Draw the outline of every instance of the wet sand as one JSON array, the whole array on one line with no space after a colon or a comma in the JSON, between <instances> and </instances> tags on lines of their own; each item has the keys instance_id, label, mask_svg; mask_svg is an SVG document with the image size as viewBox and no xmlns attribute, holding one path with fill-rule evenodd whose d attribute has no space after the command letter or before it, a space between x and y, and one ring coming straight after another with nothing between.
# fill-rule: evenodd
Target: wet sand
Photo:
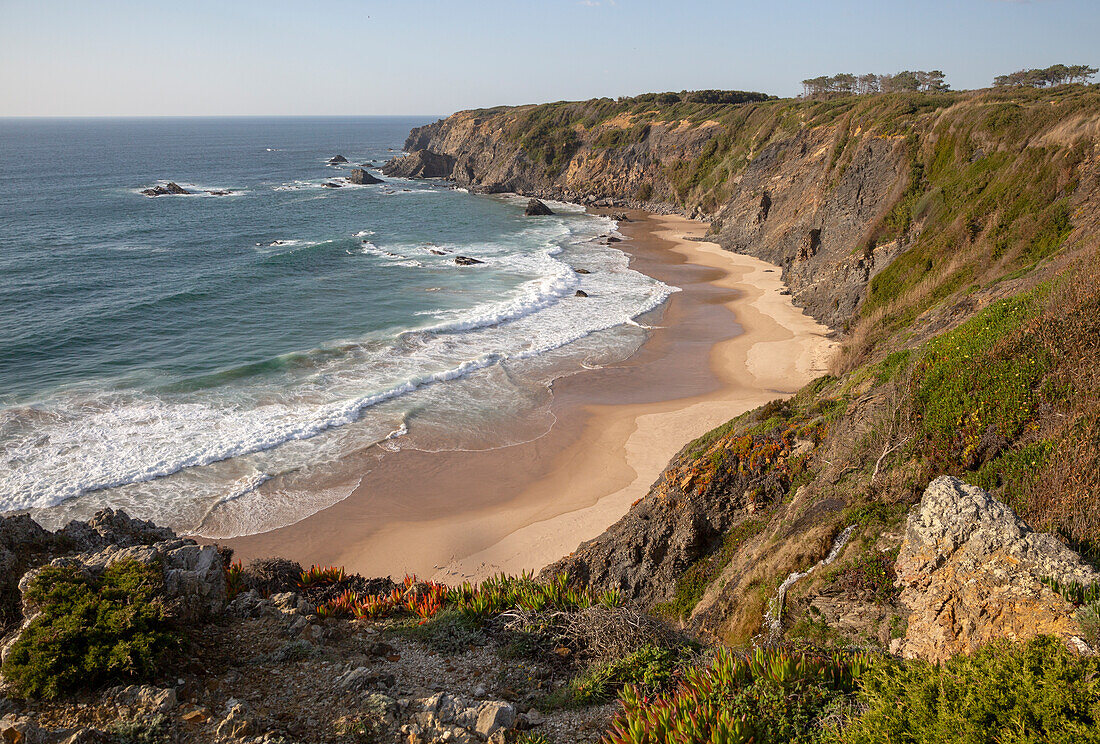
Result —
<instances>
[{"instance_id":1,"label":"wet sand","mask_svg":"<svg viewBox=\"0 0 1100 744\"><path fill-rule=\"evenodd\" d=\"M759 260L721 250L717 245L684 238L703 236L707 225L677 217L635 214L618 229L630 239L617 245L632 256L631 267L683 289L643 320L656 326L638 352L623 362L561 378L553 384L554 425L549 432L529 442L481 451L426 452L406 449L362 462L363 476L348 498L295 524L266 533L224 541L244 560L277 554L307 564L334 564L367 575L415 573L449 581L537 569L567 554L614 523L646 491L670 460L686 443L745 410L793 392L824 371L834 348L825 328L793 306L784 294L779 269Z\"/></svg>"}]
</instances>

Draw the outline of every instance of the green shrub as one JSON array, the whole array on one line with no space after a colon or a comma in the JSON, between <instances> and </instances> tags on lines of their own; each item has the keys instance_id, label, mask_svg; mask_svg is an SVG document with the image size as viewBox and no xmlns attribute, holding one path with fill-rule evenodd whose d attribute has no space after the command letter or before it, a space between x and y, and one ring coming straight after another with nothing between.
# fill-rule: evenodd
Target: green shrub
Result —
<instances>
[{"instance_id":1,"label":"green shrub","mask_svg":"<svg viewBox=\"0 0 1100 744\"><path fill-rule=\"evenodd\" d=\"M925 744L1008 744L1060 744L1100 742L1100 660L1076 656L1056 638L1040 637L1023 644L1000 642L991 644L972 655L959 655L939 666L921 662L884 662L863 678L860 697L868 709L842 732L841 740L847 744L894 744L906 742Z\"/></svg>"},{"instance_id":2,"label":"green shrub","mask_svg":"<svg viewBox=\"0 0 1100 744\"><path fill-rule=\"evenodd\" d=\"M26 596L42 609L14 645L3 666L3 674L22 696L54 698L65 692L115 681L132 681L146 679L154 675L163 656L177 641L176 635L169 628L163 603L164 581L161 566L122 560L107 568L98 580L74 567L47 566L29 585Z\"/></svg>"},{"instance_id":3,"label":"green shrub","mask_svg":"<svg viewBox=\"0 0 1100 744\"><path fill-rule=\"evenodd\" d=\"M108 733L113 736L112 740L118 744L167 744L171 741L168 720L163 714L156 714L152 716L129 720L120 720L115 722L108 727Z\"/></svg>"},{"instance_id":4,"label":"green shrub","mask_svg":"<svg viewBox=\"0 0 1100 744\"><path fill-rule=\"evenodd\" d=\"M659 690L667 686L671 680L678 661L679 652L648 643L629 656L607 663L594 666L570 682L571 699L575 704L586 705L604 703L614 698L615 694L626 685L634 685L649 691Z\"/></svg>"}]
</instances>

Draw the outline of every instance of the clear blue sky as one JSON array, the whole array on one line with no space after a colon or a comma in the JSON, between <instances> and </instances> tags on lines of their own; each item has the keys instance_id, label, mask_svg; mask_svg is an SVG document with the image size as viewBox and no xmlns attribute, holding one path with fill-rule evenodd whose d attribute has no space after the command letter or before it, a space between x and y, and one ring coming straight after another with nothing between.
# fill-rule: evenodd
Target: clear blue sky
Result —
<instances>
[{"instance_id":1,"label":"clear blue sky","mask_svg":"<svg viewBox=\"0 0 1100 744\"><path fill-rule=\"evenodd\" d=\"M798 94L802 78L839 72L893 72L903 69L943 69L955 89L987 86L995 74L1055 63L1100 65L1100 0L671 0L389 0L0 0L0 115L230 115L445 114L463 108L633 94L650 91L714 88L759 90L783 96Z\"/></svg>"}]
</instances>

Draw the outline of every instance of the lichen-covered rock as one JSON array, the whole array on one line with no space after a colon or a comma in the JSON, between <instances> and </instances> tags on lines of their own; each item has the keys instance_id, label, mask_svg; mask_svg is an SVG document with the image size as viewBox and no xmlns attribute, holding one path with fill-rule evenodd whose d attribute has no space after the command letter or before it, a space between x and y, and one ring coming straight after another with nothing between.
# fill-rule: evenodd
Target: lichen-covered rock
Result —
<instances>
[{"instance_id":1,"label":"lichen-covered rock","mask_svg":"<svg viewBox=\"0 0 1100 744\"><path fill-rule=\"evenodd\" d=\"M111 691L110 698L116 705L128 707L145 714L170 713L174 711L178 703L177 692L172 688L160 688L149 685L129 685L131 686L117 688Z\"/></svg>"},{"instance_id":2,"label":"lichen-covered rock","mask_svg":"<svg viewBox=\"0 0 1100 744\"><path fill-rule=\"evenodd\" d=\"M476 731L487 738L499 730L509 728L515 720L515 710L512 705L499 701L488 701L481 705L477 718Z\"/></svg>"},{"instance_id":3,"label":"lichen-covered rock","mask_svg":"<svg viewBox=\"0 0 1100 744\"><path fill-rule=\"evenodd\" d=\"M57 538L67 543L69 548L77 552L87 552L100 549L109 545L124 547L139 545L147 545L176 538L176 533L169 528L157 526L153 522L131 518L122 510L114 510L107 508L99 511L87 522L72 521L56 533Z\"/></svg>"},{"instance_id":4,"label":"lichen-covered rock","mask_svg":"<svg viewBox=\"0 0 1100 744\"><path fill-rule=\"evenodd\" d=\"M134 545L127 547L110 545L96 552L55 559L50 564L72 566L95 575L102 573L108 566L123 560L133 560L143 564L159 563L164 571L166 596L172 617L181 624L201 622L221 613L227 605L226 577L222 560L215 546L200 546L192 540L177 538L149 545ZM26 573L19 582L20 592L24 594L41 569L36 569ZM31 621L39 609L24 598L23 608L24 626Z\"/></svg>"},{"instance_id":5,"label":"lichen-covered rock","mask_svg":"<svg viewBox=\"0 0 1100 744\"><path fill-rule=\"evenodd\" d=\"M910 513L896 567L901 592L899 601L909 612L907 631L899 650L904 657L940 661L960 652L969 652L998 638L1026 639L1045 633L1068 639L1078 634L1072 606L1040 581L1045 578L1087 584L1100 578L1080 557L1050 534L1033 532L1011 509L981 489L945 475L930 483L919 505Z\"/></svg>"}]
</instances>

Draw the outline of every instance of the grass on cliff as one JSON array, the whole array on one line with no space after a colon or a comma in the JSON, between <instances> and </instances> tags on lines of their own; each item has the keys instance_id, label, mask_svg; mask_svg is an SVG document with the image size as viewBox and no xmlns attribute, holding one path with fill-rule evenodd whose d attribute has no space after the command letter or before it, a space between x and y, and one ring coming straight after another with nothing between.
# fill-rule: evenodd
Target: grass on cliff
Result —
<instances>
[{"instance_id":1,"label":"grass on cliff","mask_svg":"<svg viewBox=\"0 0 1100 744\"><path fill-rule=\"evenodd\" d=\"M178 637L169 627L163 602L164 576L160 566L143 564L133 561L120 561L107 568L98 579L71 567L47 565L28 587L25 598L41 608L41 614L34 619L13 646L3 665L3 674L21 696L55 698L64 693L114 682L127 683L151 678L168 652L177 644Z\"/></svg>"}]
</instances>

